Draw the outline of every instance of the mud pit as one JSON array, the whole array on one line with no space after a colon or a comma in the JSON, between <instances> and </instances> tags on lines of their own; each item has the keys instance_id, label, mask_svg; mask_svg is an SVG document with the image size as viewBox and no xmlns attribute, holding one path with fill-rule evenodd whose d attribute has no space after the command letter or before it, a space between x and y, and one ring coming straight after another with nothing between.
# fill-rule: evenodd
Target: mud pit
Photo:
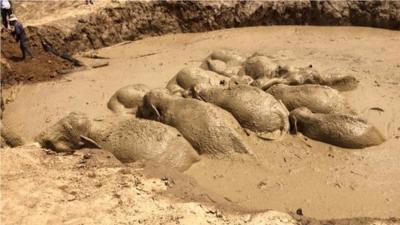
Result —
<instances>
[{"instance_id":1,"label":"mud pit","mask_svg":"<svg viewBox=\"0 0 400 225\"><path fill-rule=\"evenodd\" d=\"M7 105L3 122L29 140L71 111L81 111L93 118L101 118L107 114L106 105L112 94L122 86L135 83L143 83L153 88L165 86L168 80L185 66L199 66L202 59L213 50L222 48L233 49L243 54L249 54L259 51L289 64L301 66L311 64L325 71L340 70L356 77L360 82L356 90L343 93L358 113L381 131L389 139L382 145L361 150L343 149L302 137L286 136L284 140L272 142L262 141L253 136L248 137L256 156L237 155L232 159L213 159L205 156L184 173L196 180L198 184L210 193L220 197L211 201L217 204L228 203L238 206L246 211L259 211L269 209L284 211L295 211L300 208L306 216L322 219L358 217L376 217L383 218L400 216L400 173L399 160L400 112L399 87L400 80L399 47L400 35L398 31L394 31L366 28L300 27L288 26L233 29L206 33L169 35L141 40L130 44L110 47L99 50L99 54L110 57L110 66L71 74L60 81L27 85L5 91L6 98L13 93L18 92L13 102ZM191 192L190 188L182 186L178 192L170 194L188 198L182 193ZM103 60L81 59L90 65Z\"/></svg>"}]
</instances>

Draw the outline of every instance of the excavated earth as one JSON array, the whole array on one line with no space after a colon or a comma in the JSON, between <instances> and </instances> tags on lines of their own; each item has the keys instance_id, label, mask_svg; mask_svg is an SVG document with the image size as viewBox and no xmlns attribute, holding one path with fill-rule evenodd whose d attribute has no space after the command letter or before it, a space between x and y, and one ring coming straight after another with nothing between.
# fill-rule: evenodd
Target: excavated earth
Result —
<instances>
[{"instance_id":1,"label":"excavated earth","mask_svg":"<svg viewBox=\"0 0 400 225\"><path fill-rule=\"evenodd\" d=\"M35 58L27 61L18 61L19 49L6 30L2 32L1 79L3 96L6 103L2 123L31 143L36 135L72 111L81 111L93 118L100 118L110 113L106 107L107 101L117 89L128 84L143 83L153 88L165 86L168 80L185 66L199 66L202 60L214 49L231 49L247 56L257 51L288 64L299 66L311 64L324 71L339 71L356 77L361 82L356 90L343 93L357 112L380 130L388 138L384 144L361 150L343 149L298 136L289 135L281 141L267 142L252 136L248 137L256 156L236 155L230 159L216 159L204 157L183 174L160 165L149 165L144 162L123 165L110 154L100 150L82 150L70 155L56 154L29 144L22 147L1 149L1 222L5 224L400 224L400 147L400 75L399 53L400 49L400 3L395 1L357 2L353 1L226 2L189 2L185 1L145 2L99 1L92 7L76 2L61 1L48 3L28 2L16 3L17 16L27 25ZM94 51L107 59L86 58ZM320 26L269 26L265 25L324 25ZM91 68L104 62L110 65L100 68ZM377 28L347 27L343 26L366 26ZM344 25L330 28L325 25Z\"/></svg>"}]
</instances>

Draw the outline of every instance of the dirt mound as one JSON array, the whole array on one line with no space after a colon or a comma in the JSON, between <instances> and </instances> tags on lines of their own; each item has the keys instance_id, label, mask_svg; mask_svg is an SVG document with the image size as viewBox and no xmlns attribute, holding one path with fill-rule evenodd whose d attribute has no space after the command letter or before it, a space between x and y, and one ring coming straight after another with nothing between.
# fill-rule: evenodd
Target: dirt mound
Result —
<instances>
[{"instance_id":1,"label":"dirt mound","mask_svg":"<svg viewBox=\"0 0 400 225\"><path fill-rule=\"evenodd\" d=\"M1 75L1 85L4 86L14 85L22 82L24 83L28 83L40 81L44 81L60 77L63 71L73 68L73 64L69 61L57 56L50 52L46 52L41 43L37 38L32 38L30 42L30 48L34 56L32 60L28 56L26 60L22 60L22 54L19 45L9 32L1 32L1 68L2 66Z\"/></svg>"}]
</instances>

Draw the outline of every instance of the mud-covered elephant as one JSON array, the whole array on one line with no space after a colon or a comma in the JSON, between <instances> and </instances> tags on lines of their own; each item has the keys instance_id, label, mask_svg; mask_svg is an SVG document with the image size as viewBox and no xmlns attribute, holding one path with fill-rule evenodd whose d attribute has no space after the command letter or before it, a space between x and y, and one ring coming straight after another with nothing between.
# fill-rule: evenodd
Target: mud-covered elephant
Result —
<instances>
[{"instance_id":1,"label":"mud-covered elephant","mask_svg":"<svg viewBox=\"0 0 400 225\"><path fill-rule=\"evenodd\" d=\"M289 113L285 106L271 95L255 87L241 84L227 88L212 87L210 88L195 88L195 97L207 102L214 104L230 112L239 122L243 128L250 130L256 133L258 137L265 139L276 139L287 133L289 126L288 117Z\"/></svg>"},{"instance_id":2,"label":"mud-covered elephant","mask_svg":"<svg viewBox=\"0 0 400 225\"><path fill-rule=\"evenodd\" d=\"M328 86L336 89L342 91L346 91L355 89L358 85L358 80L354 77L341 72L328 71L320 72L315 69L312 65L310 65L303 67L293 67L285 65L278 65L274 72L273 76L264 76L260 77L251 84L266 91L270 87L276 84L298 85L307 84L316 84Z\"/></svg>"},{"instance_id":3,"label":"mud-covered elephant","mask_svg":"<svg viewBox=\"0 0 400 225\"><path fill-rule=\"evenodd\" d=\"M336 114L330 114L314 113L305 107L300 107L290 112L290 120L294 130L302 133L306 136L313 139L334 145L347 148L354 148L356 149L368 147L381 144L386 140L381 133L373 126L366 121L354 115Z\"/></svg>"},{"instance_id":4,"label":"mud-covered elephant","mask_svg":"<svg viewBox=\"0 0 400 225\"><path fill-rule=\"evenodd\" d=\"M25 142L21 136L20 136L11 129L3 125L1 121L0 123L0 148L9 147L15 147L20 146L25 144Z\"/></svg>"},{"instance_id":5,"label":"mud-covered elephant","mask_svg":"<svg viewBox=\"0 0 400 225\"><path fill-rule=\"evenodd\" d=\"M25 142L22 137L21 137L11 129L3 124L1 120L2 120L3 112L5 110L5 106L4 101L2 96L0 96L0 148L7 147L16 147L25 144Z\"/></svg>"},{"instance_id":6,"label":"mud-covered elephant","mask_svg":"<svg viewBox=\"0 0 400 225\"><path fill-rule=\"evenodd\" d=\"M128 116L110 116L100 120L90 121L85 114L73 112L63 118L51 127L40 134L36 139L43 147L51 149L58 152L68 152L80 149L85 147L100 148L110 151L122 162L133 162L139 160L152 161L176 168L180 170L184 170L188 168L195 162L199 160L199 156L190 144L182 136L175 128L166 125L155 121L141 119Z\"/></svg>"},{"instance_id":7,"label":"mud-covered elephant","mask_svg":"<svg viewBox=\"0 0 400 225\"><path fill-rule=\"evenodd\" d=\"M215 50L206 58L201 66L203 68L217 73L224 76L231 77L244 75L244 71L243 64L246 59L241 55L233 51L229 50Z\"/></svg>"},{"instance_id":8,"label":"mud-covered elephant","mask_svg":"<svg viewBox=\"0 0 400 225\"><path fill-rule=\"evenodd\" d=\"M351 114L355 114L354 110L350 106L344 97L335 89L325 86L313 84L309 84L293 86L289 85L282 84L278 84L269 88L266 92L272 95L277 99L283 102L289 111L293 110L299 107L306 107L313 112L318 113L334 113Z\"/></svg>"},{"instance_id":9,"label":"mud-covered elephant","mask_svg":"<svg viewBox=\"0 0 400 225\"><path fill-rule=\"evenodd\" d=\"M213 155L219 155L233 152L246 153L252 153L244 138L245 133L235 118L228 112L212 104L190 98L184 98L171 95L166 90L161 89L157 90L153 90L146 94L144 98L143 111L143 116L157 120L174 127L182 133L182 134L200 154L207 153Z\"/></svg>"},{"instance_id":10,"label":"mud-covered elephant","mask_svg":"<svg viewBox=\"0 0 400 225\"><path fill-rule=\"evenodd\" d=\"M170 92L171 94L181 96L190 96L190 90L195 86L207 87L216 86L227 87L229 83L230 78L220 75L214 72L195 67L186 67L177 73L168 83L166 87Z\"/></svg>"},{"instance_id":11,"label":"mud-covered elephant","mask_svg":"<svg viewBox=\"0 0 400 225\"><path fill-rule=\"evenodd\" d=\"M143 101L142 100L144 96L150 89L149 87L143 84L132 84L123 87L116 91L110 99L107 104L107 107L112 111L116 113L125 114L136 114L137 109L141 106Z\"/></svg>"}]
</instances>

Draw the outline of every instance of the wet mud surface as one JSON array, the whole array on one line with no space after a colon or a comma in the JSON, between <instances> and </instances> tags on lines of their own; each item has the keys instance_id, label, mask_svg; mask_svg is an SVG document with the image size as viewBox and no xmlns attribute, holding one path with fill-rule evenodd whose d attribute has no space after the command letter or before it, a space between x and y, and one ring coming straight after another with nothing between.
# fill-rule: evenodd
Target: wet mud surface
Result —
<instances>
[{"instance_id":1,"label":"wet mud surface","mask_svg":"<svg viewBox=\"0 0 400 225\"><path fill-rule=\"evenodd\" d=\"M311 63L322 70L343 70L360 80L358 88L353 91L343 92L356 111L379 129L388 139L384 144L362 150L352 150L335 147L300 136L289 136L282 141L274 142L261 141L253 136L248 137L256 154L255 158L240 155L230 160L220 160L204 157L184 173L195 180L197 185L218 197L208 201L224 204L234 205L246 211L259 211L271 208L294 212L301 208L304 215L322 219L358 217L398 217L399 208L398 189L399 130L400 124L398 118L398 87L400 80L396 75L399 71L396 44L399 39L398 32L365 28L271 27L267 28L255 28L235 29L202 34L193 34L171 35L146 39L130 44L106 48L99 51L99 55L105 55L111 58L109 66L75 73L68 76L69 82L51 82L22 86L13 102L6 105L4 121L25 138L29 140L71 111L82 111L95 118L107 114L107 102L115 91L128 84L143 83L152 88L163 86L184 66L199 66L204 58L214 49L223 48L234 49L244 54L250 54L261 49L264 53L288 63L301 66ZM105 60L81 58L87 65ZM187 195L181 198L190 202L192 198L187 186ZM386 54L377 54L382 51ZM46 101L41 100L46 96ZM383 109L378 111L373 108Z\"/></svg>"}]
</instances>

